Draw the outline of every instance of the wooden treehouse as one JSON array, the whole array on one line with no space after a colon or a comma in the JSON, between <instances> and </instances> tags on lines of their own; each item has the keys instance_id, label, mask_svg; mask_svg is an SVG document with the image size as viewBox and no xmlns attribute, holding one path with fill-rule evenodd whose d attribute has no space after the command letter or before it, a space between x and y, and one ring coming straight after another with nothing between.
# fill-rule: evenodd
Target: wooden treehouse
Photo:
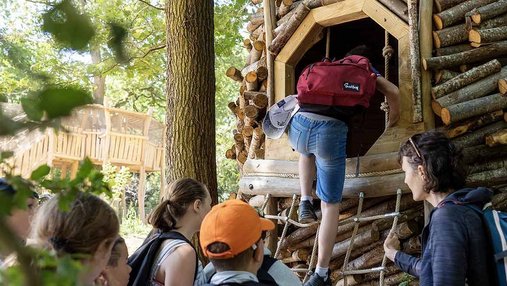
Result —
<instances>
[{"instance_id":1,"label":"wooden treehouse","mask_svg":"<svg viewBox=\"0 0 507 286\"><path fill-rule=\"evenodd\" d=\"M469 186L484 185L507 191L507 102L507 44L507 1L447 0L424 1L408 0L251 0L259 6L246 27L251 36L242 42L249 53L243 68L230 67L225 73L240 84L238 99L228 105L237 120L237 126L233 133L235 144L226 152L226 157L237 161L241 172L239 193L250 200L251 205L266 207L266 212L284 225L283 230L270 238L270 245L277 255L297 272L307 273L314 265L317 225L303 226L295 222L294 200L300 191L298 176L298 154L291 149L286 134L279 140L266 139L262 131L261 121L270 105L287 96L296 93L297 80L304 67L325 57L338 59L355 46L365 44L372 49L371 63L384 76L399 87L401 102L401 119L395 127L386 129L384 112L380 110L384 98L380 95L374 96L361 128L348 128L346 177L340 216L341 221L332 256L332 279L339 285L378 285L380 275L386 285L396 285L406 277L391 264L384 263L382 243L392 225L393 218L358 224L357 237L352 235L355 225L350 219L356 215L360 192L366 197L362 205L363 216L374 216L392 212L398 204L397 234L403 238L403 249L410 254L420 251L417 237L424 222L422 204L413 202L410 194L401 195L396 205L395 195L398 189L405 193L410 191L404 183L404 175L397 160L398 146L413 134L436 128L447 133L464 152L470 174L468 181ZM494 206L505 208L507 193L495 195ZM354 272L349 270L371 268L380 264L384 271ZM384 46L391 46L395 52L391 57L383 52Z\"/></svg>"},{"instance_id":2,"label":"wooden treehouse","mask_svg":"<svg viewBox=\"0 0 507 286\"><path fill-rule=\"evenodd\" d=\"M147 172L163 172L164 164L164 155L163 138L165 126L152 118L150 114L139 113L115 108L110 108L99 105L88 105L73 111L72 115L63 119L61 131L57 132L51 128L41 131L37 130L20 132L16 136L5 138L0 138L0 149L13 151L14 155L9 163L14 167L14 173L28 178L32 171L44 163L59 169L62 177L70 176L72 179L76 174L80 161L87 157L96 165L101 166L107 163L117 166L124 166L134 173L139 173L139 190L138 194L139 206L139 214L141 218L145 218L144 207L144 197ZM20 105L12 104L1 104L2 111L21 121L25 116Z\"/></svg>"}]
</instances>

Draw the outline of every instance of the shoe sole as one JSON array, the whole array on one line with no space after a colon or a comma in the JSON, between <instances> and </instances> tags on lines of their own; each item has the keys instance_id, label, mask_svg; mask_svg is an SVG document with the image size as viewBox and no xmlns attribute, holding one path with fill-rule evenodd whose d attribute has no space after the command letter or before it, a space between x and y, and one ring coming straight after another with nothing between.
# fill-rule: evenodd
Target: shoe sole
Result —
<instances>
[{"instance_id":1,"label":"shoe sole","mask_svg":"<svg viewBox=\"0 0 507 286\"><path fill-rule=\"evenodd\" d=\"M303 224L307 224L312 223L317 221L316 219L310 218L305 218L307 219L303 219L299 220L299 223Z\"/></svg>"}]
</instances>

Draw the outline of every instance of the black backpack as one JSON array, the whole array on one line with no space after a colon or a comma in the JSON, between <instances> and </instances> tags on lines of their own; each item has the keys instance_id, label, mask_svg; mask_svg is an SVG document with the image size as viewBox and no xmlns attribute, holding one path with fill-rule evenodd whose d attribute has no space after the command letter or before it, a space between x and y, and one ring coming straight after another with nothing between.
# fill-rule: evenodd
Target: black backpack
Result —
<instances>
[{"instance_id":1,"label":"black backpack","mask_svg":"<svg viewBox=\"0 0 507 286\"><path fill-rule=\"evenodd\" d=\"M128 259L128 263L132 269L129 280L128 286L136 286L147 285L150 281L151 269L159 249L163 242L168 239L177 239L182 240L191 245L195 252L195 248L189 240L181 234L173 231L169 232L164 232L158 231L147 238L143 243ZM194 275L194 281L196 277L198 269L197 252L196 255L196 267Z\"/></svg>"}]
</instances>

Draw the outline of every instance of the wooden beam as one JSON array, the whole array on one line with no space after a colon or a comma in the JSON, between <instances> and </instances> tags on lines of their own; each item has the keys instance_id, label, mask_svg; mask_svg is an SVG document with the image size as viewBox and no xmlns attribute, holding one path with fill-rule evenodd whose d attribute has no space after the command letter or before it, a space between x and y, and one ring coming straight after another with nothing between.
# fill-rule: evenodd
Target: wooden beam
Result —
<instances>
[{"instance_id":1,"label":"wooden beam","mask_svg":"<svg viewBox=\"0 0 507 286\"><path fill-rule=\"evenodd\" d=\"M420 52L422 58L431 57L433 48L433 42L431 41L432 29L432 12L433 6L431 1L419 1L419 10L420 28L419 32L420 44ZM422 108L423 121L424 121L426 130L433 129L435 126L434 117L429 107L431 100L431 72L421 69L421 80Z\"/></svg>"},{"instance_id":2,"label":"wooden beam","mask_svg":"<svg viewBox=\"0 0 507 286\"><path fill-rule=\"evenodd\" d=\"M405 22L376 0L365 0L362 10L366 15L372 19L379 25L386 30L397 39L401 38L408 34L409 27Z\"/></svg>"},{"instance_id":3,"label":"wooden beam","mask_svg":"<svg viewBox=\"0 0 507 286\"><path fill-rule=\"evenodd\" d=\"M422 115L422 99L421 84L420 80L421 76L421 63L420 50L419 27L419 20L417 0L408 0L409 22L410 27L409 32L410 58L411 63L412 87L413 107L413 111L412 122L415 123L421 122L423 120Z\"/></svg>"},{"instance_id":4,"label":"wooden beam","mask_svg":"<svg viewBox=\"0 0 507 286\"><path fill-rule=\"evenodd\" d=\"M146 172L144 167L141 167L139 175L138 196L138 212L140 218L143 223L146 223L145 205L146 177Z\"/></svg>"},{"instance_id":5,"label":"wooden beam","mask_svg":"<svg viewBox=\"0 0 507 286\"><path fill-rule=\"evenodd\" d=\"M314 11L310 11L310 12L296 30L289 40L282 49L276 58L276 61L286 63L290 65L296 65L304 55L315 43L315 36L322 31L323 27L315 22L314 15ZM276 84L276 78L275 81Z\"/></svg>"},{"instance_id":6,"label":"wooden beam","mask_svg":"<svg viewBox=\"0 0 507 286\"><path fill-rule=\"evenodd\" d=\"M368 177L352 178L345 179L343 194L343 198L356 198L360 192L364 192L366 197L376 197L390 195L394 195L397 189L401 187L405 192L409 189L404 183L404 173L397 173L388 175ZM300 186L299 179L264 176L244 176L240 178L239 187L239 191L244 194L255 195L266 195L269 193L275 197L291 197L295 194L300 195Z\"/></svg>"},{"instance_id":7,"label":"wooden beam","mask_svg":"<svg viewBox=\"0 0 507 286\"><path fill-rule=\"evenodd\" d=\"M266 39L266 47L270 46L273 40L273 31L276 27L276 11L275 4L274 0L264 0L264 19L265 27L264 27ZM268 75L267 82L267 86L268 106L271 106L274 102L275 95L274 94L274 57L269 51L266 55Z\"/></svg>"},{"instance_id":8,"label":"wooden beam","mask_svg":"<svg viewBox=\"0 0 507 286\"><path fill-rule=\"evenodd\" d=\"M332 26L365 18L367 17L365 13L362 10L365 0L344 0L336 3L320 7L312 10L315 22L324 27Z\"/></svg>"},{"instance_id":9,"label":"wooden beam","mask_svg":"<svg viewBox=\"0 0 507 286\"><path fill-rule=\"evenodd\" d=\"M287 96L295 92L295 83L296 83L294 66L275 60L274 66L275 86L275 103Z\"/></svg>"},{"instance_id":10,"label":"wooden beam","mask_svg":"<svg viewBox=\"0 0 507 286\"><path fill-rule=\"evenodd\" d=\"M263 174L265 175L274 174L290 174L296 176L299 174L298 163L297 161L282 160L270 160L267 159L263 160L247 160L243 168L243 174L246 176L251 176ZM380 172L390 170L400 169L397 152L392 152L390 153L371 155L367 155L359 157L359 173ZM357 163L357 157L346 159L346 174L355 175Z\"/></svg>"}]
</instances>

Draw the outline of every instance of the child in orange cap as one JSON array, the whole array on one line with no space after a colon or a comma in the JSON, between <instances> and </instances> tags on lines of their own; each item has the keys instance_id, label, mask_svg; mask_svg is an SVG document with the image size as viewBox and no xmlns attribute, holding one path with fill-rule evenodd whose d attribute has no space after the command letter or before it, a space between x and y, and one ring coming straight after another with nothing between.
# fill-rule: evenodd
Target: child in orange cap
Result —
<instances>
[{"instance_id":1,"label":"child in orange cap","mask_svg":"<svg viewBox=\"0 0 507 286\"><path fill-rule=\"evenodd\" d=\"M211 285L265 285L258 282L256 274L263 261L264 251L264 245L263 241L264 233L274 228L273 222L259 217L255 209L246 203L239 200L229 200L213 207L203 220L200 231L200 241L203 252L210 260L218 272L211 278Z\"/></svg>"}]
</instances>

